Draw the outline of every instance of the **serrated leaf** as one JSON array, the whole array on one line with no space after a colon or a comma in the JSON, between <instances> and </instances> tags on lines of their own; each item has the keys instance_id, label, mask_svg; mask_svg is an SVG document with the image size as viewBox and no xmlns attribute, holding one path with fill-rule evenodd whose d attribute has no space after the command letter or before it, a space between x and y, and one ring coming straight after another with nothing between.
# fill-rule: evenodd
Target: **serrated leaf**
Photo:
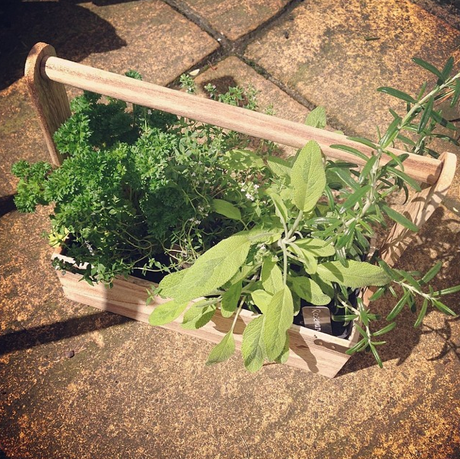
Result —
<instances>
[{"instance_id":1,"label":"serrated leaf","mask_svg":"<svg viewBox=\"0 0 460 459\"><path fill-rule=\"evenodd\" d=\"M413 222L403 215L391 208L385 205L382 205L381 208L391 219L405 227L414 232L418 232L418 228Z\"/></svg>"},{"instance_id":2,"label":"serrated leaf","mask_svg":"<svg viewBox=\"0 0 460 459\"><path fill-rule=\"evenodd\" d=\"M222 362L227 360L234 354L235 348L235 342L233 334L233 330L230 330L224 337L221 342L216 345L212 350L208 357L206 364L209 365Z\"/></svg>"},{"instance_id":3,"label":"serrated leaf","mask_svg":"<svg viewBox=\"0 0 460 459\"><path fill-rule=\"evenodd\" d=\"M180 316L187 307L190 301L180 302L173 300L162 304L156 307L152 312L149 317L149 323L156 326L163 325L171 322Z\"/></svg>"},{"instance_id":4,"label":"serrated leaf","mask_svg":"<svg viewBox=\"0 0 460 459\"><path fill-rule=\"evenodd\" d=\"M274 294L265 314L265 323L263 329L263 333L266 353L268 358L273 361L279 356L284 349L287 337L287 331L293 323L294 306L291 291L286 285L283 289Z\"/></svg>"},{"instance_id":5,"label":"serrated leaf","mask_svg":"<svg viewBox=\"0 0 460 459\"><path fill-rule=\"evenodd\" d=\"M233 277L244 263L247 257L251 244L247 234L239 233L220 242L199 257L191 267L183 270L185 273L179 283L167 290L178 303L208 295L223 285ZM161 289L163 280L160 284Z\"/></svg>"},{"instance_id":6,"label":"serrated leaf","mask_svg":"<svg viewBox=\"0 0 460 459\"><path fill-rule=\"evenodd\" d=\"M260 315L251 321L244 329L241 350L245 367L250 372L257 372L262 366L266 356L265 349L265 345L263 337L263 331L265 320L265 315Z\"/></svg>"},{"instance_id":7,"label":"serrated leaf","mask_svg":"<svg viewBox=\"0 0 460 459\"><path fill-rule=\"evenodd\" d=\"M212 207L215 212L228 218L235 220L241 221L241 213L239 209L229 202L221 199L212 199Z\"/></svg>"},{"instance_id":8,"label":"serrated leaf","mask_svg":"<svg viewBox=\"0 0 460 459\"><path fill-rule=\"evenodd\" d=\"M243 281L239 280L228 288L222 296L221 305L221 312L222 316L226 318L231 317L236 310L241 296L242 286L242 282Z\"/></svg>"},{"instance_id":9,"label":"serrated leaf","mask_svg":"<svg viewBox=\"0 0 460 459\"><path fill-rule=\"evenodd\" d=\"M323 129L325 128L327 123L326 116L326 112L324 107L320 106L318 106L308 114L307 118L306 116L305 125L313 127Z\"/></svg>"},{"instance_id":10,"label":"serrated leaf","mask_svg":"<svg viewBox=\"0 0 460 459\"><path fill-rule=\"evenodd\" d=\"M321 150L317 142L311 140L300 152L292 168L291 175L291 182L294 188L294 197L293 201L298 209L307 212L313 209L319 199L322 195L326 184L326 179Z\"/></svg>"},{"instance_id":11,"label":"serrated leaf","mask_svg":"<svg viewBox=\"0 0 460 459\"><path fill-rule=\"evenodd\" d=\"M365 262L361 262L353 260L348 260L348 266L346 267L342 265L339 261L328 262L318 265L317 275L322 279L330 282L334 282L354 289L372 285L377 286L382 286L388 284L390 278L381 267Z\"/></svg>"},{"instance_id":12,"label":"serrated leaf","mask_svg":"<svg viewBox=\"0 0 460 459\"><path fill-rule=\"evenodd\" d=\"M291 277L290 280L292 286L292 290L301 298L312 304L317 306L330 304L331 298L323 292L318 284L310 278L302 276L303 277Z\"/></svg>"},{"instance_id":13,"label":"serrated leaf","mask_svg":"<svg viewBox=\"0 0 460 459\"><path fill-rule=\"evenodd\" d=\"M182 325L181 323L182 328L187 329L198 329L202 327L208 323L212 318L216 310L216 305L214 304L206 306L202 306L206 301L205 299L204 301L195 303L188 309L184 315Z\"/></svg>"}]
</instances>

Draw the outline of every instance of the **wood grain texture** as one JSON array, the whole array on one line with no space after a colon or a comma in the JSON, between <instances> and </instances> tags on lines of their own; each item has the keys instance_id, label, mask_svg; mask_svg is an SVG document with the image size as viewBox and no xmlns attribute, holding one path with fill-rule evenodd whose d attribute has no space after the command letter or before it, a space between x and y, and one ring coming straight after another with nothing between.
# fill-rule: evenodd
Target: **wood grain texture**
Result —
<instances>
[{"instance_id":1,"label":"wood grain texture","mask_svg":"<svg viewBox=\"0 0 460 459\"><path fill-rule=\"evenodd\" d=\"M99 284L91 285L81 280L81 276L68 272L59 272L58 276L66 297L71 300L106 311L118 314L141 322L148 323L149 316L155 307L168 301L156 296L151 303L147 305L148 290L153 284L133 277L114 279L112 288ZM289 329L290 355L286 365L324 375L332 379L348 360L350 356L344 353L359 339L359 334L354 330L349 339L343 339L295 325ZM231 327L233 318L224 318L218 310L211 321L197 331L181 328L182 316L170 323L162 326L163 328L205 340L216 344L221 341ZM242 336L246 324L252 320L255 316L250 312L243 309L234 330L236 350L241 350ZM68 258L55 253L54 257L62 258L69 262Z\"/></svg>"},{"instance_id":2,"label":"wood grain texture","mask_svg":"<svg viewBox=\"0 0 460 459\"><path fill-rule=\"evenodd\" d=\"M316 140L327 157L356 163L361 166L364 161L352 154L330 147L339 144L355 148L368 156L372 155L372 149L347 138L346 136L321 129L314 128L298 123L222 103L119 75L49 55L44 57L41 66L42 74L51 81L72 86L148 107L164 111L246 134L301 149L309 140ZM418 181L431 184L436 182L441 170L441 162L433 158L410 155L404 163L406 173ZM389 149L397 155L406 153L400 150ZM391 158L385 157L381 162L387 162Z\"/></svg>"},{"instance_id":3,"label":"wood grain texture","mask_svg":"<svg viewBox=\"0 0 460 459\"><path fill-rule=\"evenodd\" d=\"M42 65L45 58L56 55L54 48L52 46L42 43L38 43L33 47L28 56L25 66L25 77L30 96L36 110L41 128L44 136L51 160L54 165L59 166L62 162L62 157L55 145L53 139L53 134L66 119L71 115L69 102L67 96L64 85L53 81L46 77L42 73Z\"/></svg>"}]
</instances>

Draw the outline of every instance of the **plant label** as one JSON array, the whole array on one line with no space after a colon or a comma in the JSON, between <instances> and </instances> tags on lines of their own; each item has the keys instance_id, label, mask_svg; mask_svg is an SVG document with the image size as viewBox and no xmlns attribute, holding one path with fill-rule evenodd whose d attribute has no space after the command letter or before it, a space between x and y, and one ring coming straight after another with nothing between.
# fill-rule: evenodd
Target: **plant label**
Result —
<instances>
[{"instance_id":1,"label":"plant label","mask_svg":"<svg viewBox=\"0 0 460 459\"><path fill-rule=\"evenodd\" d=\"M304 326L313 330L330 334L332 334L331 316L329 308L326 306L304 306L302 309L302 313L304 321Z\"/></svg>"}]
</instances>

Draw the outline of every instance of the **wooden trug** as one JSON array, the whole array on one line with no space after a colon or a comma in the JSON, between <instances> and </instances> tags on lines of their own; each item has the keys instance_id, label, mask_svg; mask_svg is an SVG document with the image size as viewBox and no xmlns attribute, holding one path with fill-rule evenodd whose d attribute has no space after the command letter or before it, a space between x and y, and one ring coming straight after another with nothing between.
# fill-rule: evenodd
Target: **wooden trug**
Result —
<instances>
[{"instance_id":1,"label":"wooden trug","mask_svg":"<svg viewBox=\"0 0 460 459\"><path fill-rule=\"evenodd\" d=\"M71 115L64 85L69 85L154 109L161 110L285 145L300 148L310 140L316 140L327 157L356 163L358 157L332 147L338 144L353 147L368 156L372 155L371 149L342 135L217 102L79 64L56 57L54 47L38 42L30 52L26 65L26 76L31 97L36 108L52 162L58 166L63 161L53 142L52 136L61 123ZM152 284L132 277L115 279L111 289L101 284L93 286L80 281L80 276L68 272L58 274L66 296L72 300L148 323L148 318L153 309L166 300L158 298L146 306L147 290ZM329 377L334 377L350 357L345 352L360 338L356 328L347 340L294 325L289 331L291 352L287 365L308 370ZM444 153L440 159L410 155L404 163L406 173L424 185L422 191L416 194L405 208L404 215L420 226L425 223L446 195L455 174L456 156L451 153ZM201 338L214 343L219 342L230 327L231 321L216 313L212 321L199 330L186 330L180 327L181 317L164 328ZM395 263L412 239L412 233L396 223L383 245L382 256L390 265ZM245 322L252 320L252 313L243 310L235 331L236 346L240 349ZM395 155L407 154L403 150L391 149ZM364 302L371 294L367 290L364 294ZM55 257L66 258L58 253Z\"/></svg>"}]
</instances>

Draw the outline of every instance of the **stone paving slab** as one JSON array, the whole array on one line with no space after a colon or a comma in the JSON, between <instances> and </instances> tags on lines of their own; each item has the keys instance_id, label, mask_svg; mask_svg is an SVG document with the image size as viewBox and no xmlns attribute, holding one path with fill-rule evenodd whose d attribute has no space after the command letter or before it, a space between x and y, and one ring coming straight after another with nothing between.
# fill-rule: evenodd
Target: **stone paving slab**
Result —
<instances>
[{"instance_id":1,"label":"stone paving slab","mask_svg":"<svg viewBox=\"0 0 460 459\"><path fill-rule=\"evenodd\" d=\"M68 301L64 297L49 262L51 251L40 234L49 227L46 208L33 215L10 213L0 218L0 456L12 459L109 458L263 459L268 458L321 459L338 457L348 459L457 459L460 455L460 389L458 385L460 321L431 312L423 329L413 329L413 314L404 313L396 336L388 335L388 344L382 351L385 369L379 370L370 354L353 357L335 380L277 365L269 365L253 376L244 371L239 354L223 365L208 367L203 365L212 346L199 340L125 319ZM15 189L5 162L25 157L46 159L46 150L21 80L0 94L0 184L6 183L4 191ZM440 208L401 262L403 267L422 267L441 258L446 264L436 288L442 288L458 281L460 235L457 219ZM272 101L279 116L304 118L303 108L233 56L212 66L196 78L199 84L229 77L238 83L252 83L261 93L262 104ZM114 69L147 58L143 47L138 58L133 44L129 61L105 61L105 54L88 53L89 60L99 58L101 64ZM114 34L124 39L122 19L111 12L104 26L117 23ZM144 2L126 2L106 7L141 7ZM393 305L387 301L380 306L384 315ZM279 49L271 51L281 59ZM452 306L458 311L458 297ZM79 8L95 8L87 3ZM344 27L350 22L342 16Z\"/></svg>"},{"instance_id":2,"label":"stone paving slab","mask_svg":"<svg viewBox=\"0 0 460 459\"><path fill-rule=\"evenodd\" d=\"M184 3L203 18L219 33L234 41L251 32L278 13L283 7L289 3L289 0L272 0L268 1L264 0L184 0Z\"/></svg>"},{"instance_id":3,"label":"stone paving slab","mask_svg":"<svg viewBox=\"0 0 460 459\"><path fill-rule=\"evenodd\" d=\"M101 6L91 3L86 3L81 6L111 24L115 29L120 37L126 42L126 46L100 54L90 54L82 63L121 74L131 69L137 70L143 77L147 81L166 86L180 75L204 59L219 48L219 44L200 28L160 0L148 0L140 2L115 3Z\"/></svg>"},{"instance_id":4,"label":"stone paving slab","mask_svg":"<svg viewBox=\"0 0 460 459\"><path fill-rule=\"evenodd\" d=\"M391 118L387 108L389 104L400 110L402 106L389 97L377 93L376 89L381 86L392 86L404 91L415 94L428 74L411 62L412 57L417 56L441 67L451 54L459 58L460 32L408 1L383 0L363 2L359 0L340 2L333 0L313 0L301 3L287 16L283 16L249 45L245 55L267 71L275 78L315 105L324 105L329 115L342 126L345 132L376 137L376 126L385 127Z\"/></svg>"}]
</instances>

